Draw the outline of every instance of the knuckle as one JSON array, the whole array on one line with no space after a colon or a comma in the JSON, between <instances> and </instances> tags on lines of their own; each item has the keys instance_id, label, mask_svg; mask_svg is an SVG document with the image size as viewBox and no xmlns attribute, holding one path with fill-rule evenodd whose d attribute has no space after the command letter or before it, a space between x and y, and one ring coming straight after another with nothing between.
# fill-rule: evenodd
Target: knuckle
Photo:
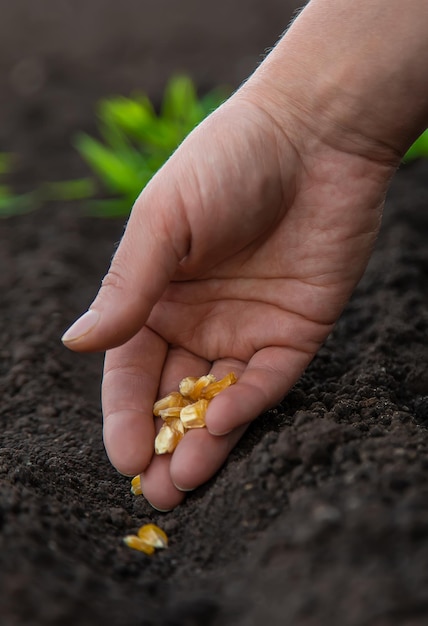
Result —
<instances>
[{"instance_id":1,"label":"knuckle","mask_svg":"<svg viewBox=\"0 0 428 626\"><path fill-rule=\"evenodd\" d=\"M127 277L126 273L124 269L121 265L119 261L114 261L108 272L102 280L101 285L102 290L109 290L113 289L113 290L122 292L125 291L127 283Z\"/></svg>"}]
</instances>

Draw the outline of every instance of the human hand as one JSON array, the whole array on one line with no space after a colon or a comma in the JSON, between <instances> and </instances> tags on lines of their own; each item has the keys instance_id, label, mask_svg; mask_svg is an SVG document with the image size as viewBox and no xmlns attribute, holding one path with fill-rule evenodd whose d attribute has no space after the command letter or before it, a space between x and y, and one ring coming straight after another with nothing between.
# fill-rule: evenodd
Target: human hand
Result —
<instances>
[{"instance_id":1,"label":"human hand","mask_svg":"<svg viewBox=\"0 0 428 626\"><path fill-rule=\"evenodd\" d=\"M88 312L62 337L68 347L80 351L107 349L103 386L104 438L110 460L123 473L133 475L142 472L143 493L155 507L166 511L181 502L184 492L201 484L216 472L253 418L280 400L299 377L329 333L364 270L377 234L386 188L404 151L428 123L426 80L428 45L425 30L427 10L426 0L416 0L404 14L400 0L363 0L354 4L341 0L311 0L282 40L243 87L193 132L143 191L132 212L127 229L99 293ZM211 372L219 378L232 369L240 380L211 401L206 417L207 429L188 431L172 455L153 457L155 426L151 411L154 400L175 388L182 377Z\"/></svg>"},{"instance_id":2,"label":"human hand","mask_svg":"<svg viewBox=\"0 0 428 626\"><path fill-rule=\"evenodd\" d=\"M331 147L291 115L287 123L279 126L250 87L245 87L194 131L140 195L109 271L85 321L86 329L73 329L78 338L65 344L72 349L87 351L107 348L103 385L104 439L108 455L118 470L127 475L142 473L143 493L153 506L164 511L176 506L184 496L183 492L201 485L217 471L250 422L268 408L278 403L300 376L332 328L364 270L377 233L385 191L392 167ZM210 372L219 378L233 369L240 380L211 401L206 418L207 429L188 431L172 455L153 456L155 425L152 414L153 401L176 388L180 379L189 375L197 376Z\"/></svg>"}]
</instances>

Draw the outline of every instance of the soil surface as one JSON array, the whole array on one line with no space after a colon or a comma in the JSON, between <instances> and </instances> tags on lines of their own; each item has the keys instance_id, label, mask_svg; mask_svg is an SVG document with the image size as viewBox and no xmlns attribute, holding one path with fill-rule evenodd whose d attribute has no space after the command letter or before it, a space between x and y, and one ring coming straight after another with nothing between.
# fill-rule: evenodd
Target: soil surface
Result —
<instances>
[{"instance_id":1,"label":"soil surface","mask_svg":"<svg viewBox=\"0 0 428 626\"><path fill-rule=\"evenodd\" d=\"M77 205L54 203L28 215L0 221L0 427L0 623L4 626L98 625L123 626L325 626L421 626L428 621L428 246L428 162L420 162L400 169L389 193L381 235L368 270L330 338L298 384L277 408L258 418L217 476L172 512L163 515L129 493L129 481L112 470L103 450L99 401L101 355L81 356L69 353L60 344L59 335L92 300L124 224L86 217ZM238 86L286 26L297 4L280 0L218 0L212 5L188 0L145 3L136 0L44 1L17 0L4 4L0 26L0 151L13 150L21 158L16 187L26 189L43 180L63 179L87 172L70 145L73 132L94 127L93 106L101 96L141 88L158 101L166 80L174 71L188 70L202 90L220 83ZM170 536L170 549L150 557L123 546L122 537L149 521L159 524Z\"/></svg>"}]
</instances>

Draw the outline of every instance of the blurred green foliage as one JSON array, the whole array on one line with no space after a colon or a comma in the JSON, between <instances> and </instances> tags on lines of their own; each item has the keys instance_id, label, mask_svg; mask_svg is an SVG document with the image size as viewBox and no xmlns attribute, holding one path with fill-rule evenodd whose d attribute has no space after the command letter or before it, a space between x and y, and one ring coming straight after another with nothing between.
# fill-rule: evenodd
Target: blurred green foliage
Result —
<instances>
[{"instance_id":1,"label":"blurred green foliage","mask_svg":"<svg viewBox=\"0 0 428 626\"><path fill-rule=\"evenodd\" d=\"M419 158L428 158L428 129L426 129L412 145L406 153L403 158L403 162L406 163L410 162Z\"/></svg>"},{"instance_id":2,"label":"blurred green foliage","mask_svg":"<svg viewBox=\"0 0 428 626\"><path fill-rule=\"evenodd\" d=\"M216 88L199 99L194 83L188 76L182 75L171 78L165 89L159 112L157 112L146 94L142 93L129 97L119 96L103 99L97 106L97 127L99 139L82 132L76 135L72 143L93 172L89 177L73 180L44 183L35 192L15 196L8 186L0 184L0 217L15 215L35 209L43 202L51 200L61 201L84 200L90 214L106 217L127 216L135 200L143 188L189 133L198 124L228 97L230 91L225 88ZM12 166L12 155L0 153L0 176L11 172Z\"/></svg>"},{"instance_id":3,"label":"blurred green foliage","mask_svg":"<svg viewBox=\"0 0 428 626\"><path fill-rule=\"evenodd\" d=\"M121 216L129 214L132 205L143 188L189 133L210 113L221 104L228 95L225 89L216 89L199 99L195 87L191 79L186 76L176 76L169 81L165 90L159 113L156 112L148 97L144 94L137 94L130 98L121 96L105 99L100 102L97 109L98 131L101 139L96 139L85 133L80 133L76 136L74 144L80 154L90 167L95 175L99 190L107 197L92 200L89 206L92 213L104 216ZM97 184L91 190L94 196L97 192Z\"/></svg>"}]
</instances>

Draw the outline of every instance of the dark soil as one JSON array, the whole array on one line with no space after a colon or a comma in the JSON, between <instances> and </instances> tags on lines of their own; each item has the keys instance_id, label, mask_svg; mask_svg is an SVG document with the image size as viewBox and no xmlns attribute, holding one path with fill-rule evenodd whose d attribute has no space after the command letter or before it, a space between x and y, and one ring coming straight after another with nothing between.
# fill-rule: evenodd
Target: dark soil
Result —
<instances>
[{"instance_id":1,"label":"dark soil","mask_svg":"<svg viewBox=\"0 0 428 626\"><path fill-rule=\"evenodd\" d=\"M60 345L59 335L92 299L122 230L122 224L85 217L77 206L53 204L27 216L0 221L1 350L0 375L0 623L4 626L111 626L279 626L291 624L302 626L419 626L428 623L428 247L428 162L419 162L399 171L389 193L381 237L365 276L335 330L303 378L278 407L258 419L217 476L170 514L158 514L141 498L130 496L128 480L118 475L108 463L102 446L99 395L101 357L72 355ZM202 90L222 82L237 86L276 40L296 5L278 0L218 1L212 5L189 0L152 2L92 0L85 2L17 0L4 4L0 26L0 147L20 154L19 188L29 188L38 181L85 174L85 168L69 145L74 131L93 128L93 105L100 96L143 87L158 101L167 77L176 70L189 70ZM121 538L148 520L159 524L170 535L170 548L151 557L125 548Z\"/></svg>"}]
</instances>

